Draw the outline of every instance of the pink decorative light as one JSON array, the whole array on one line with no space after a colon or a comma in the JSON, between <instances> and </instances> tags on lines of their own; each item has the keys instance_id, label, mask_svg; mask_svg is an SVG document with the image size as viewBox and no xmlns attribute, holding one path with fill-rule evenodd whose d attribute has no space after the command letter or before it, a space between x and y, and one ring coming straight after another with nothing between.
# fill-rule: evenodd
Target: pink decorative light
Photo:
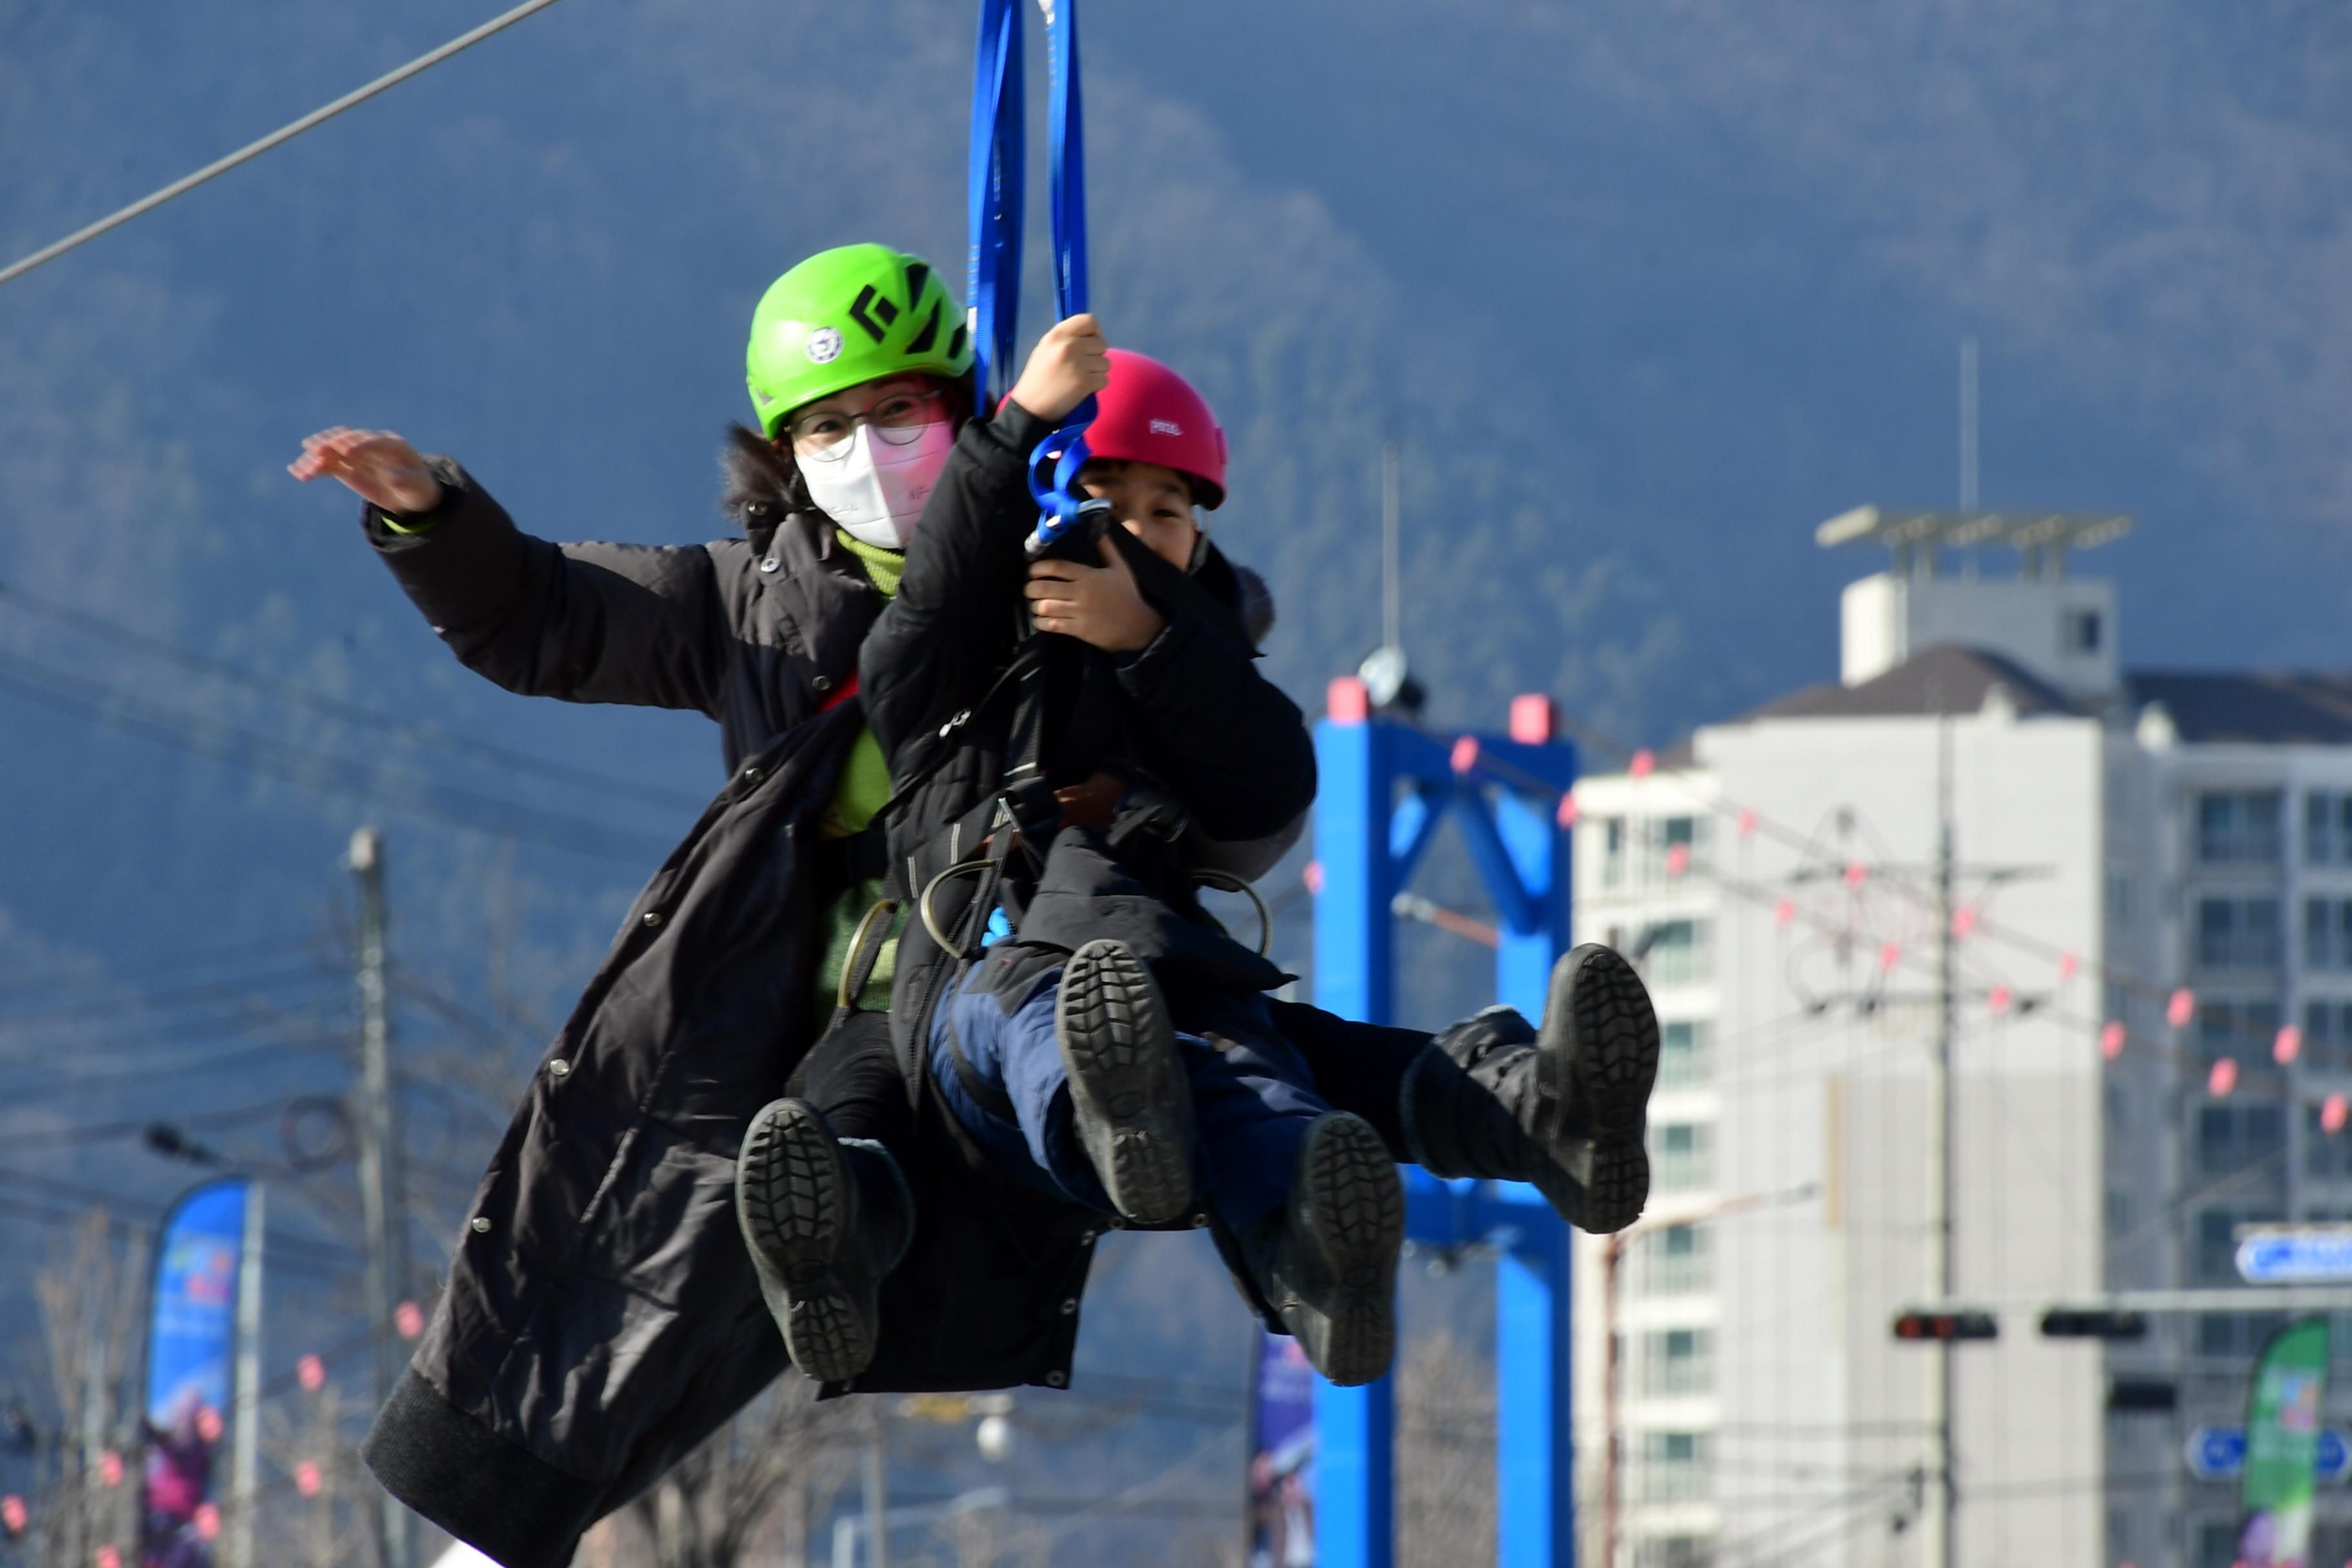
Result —
<instances>
[{"instance_id":1,"label":"pink decorative light","mask_svg":"<svg viewBox=\"0 0 2352 1568\"><path fill-rule=\"evenodd\" d=\"M220 1514L216 1505L208 1501L198 1506L193 1518L197 1535L207 1542L217 1539L220 1530Z\"/></svg>"},{"instance_id":2,"label":"pink decorative light","mask_svg":"<svg viewBox=\"0 0 2352 1568\"><path fill-rule=\"evenodd\" d=\"M1303 868L1302 881L1310 896L1319 896L1325 885L1325 874L1319 860L1311 860Z\"/></svg>"},{"instance_id":3,"label":"pink decorative light","mask_svg":"<svg viewBox=\"0 0 2352 1568\"><path fill-rule=\"evenodd\" d=\"M1883 944L1879 955L1880 965L1883 970L1890 972L1899 966L1903 953L1901 943L1890 941Z\"/></svg>"},{"instance_id":4,"label":"pink decorative light","mask_svg":"<svg viewBox=\"0 0 2352 1568\"><path fill-rule=\"evenodd\" d=\"M117 1450L108 1449L101 1454L100 1464L100 1475L102 1486L109 1489L119 1487L123 1480L124 1469L121 1455Z\"/></svg>"},{"instance_id":5,"label":"pink decorative light","mask_svg":"<svg viewBox=\"0 0 2352 1568\"><path fill-rule=\"evenodd\" d=\"M1978 911L1972 907L1964 905L1955 910L1952 920L1952 934L1957 939L1965 939L1974 932L1979 922Z\"/></svg>"},{"instance_id":6,"label":"pink decorative light","mask_svg":"<svg viewBox=\"0 0 2352 1568\"><path fill-rule=\"evenodd\" d=\"M1773 916L1776 924L1784 927L1790 925L1793 921L1795 915L1795 907L1793 901L1786 897L1777 900L1774 908Z\"/></svg>"},{"instance_id":7,"label":"pink decorative light","mask_svg":"<svg viewBox=\"0 0 2352 1568\"><path fill-rule=\"evenodd\" d=\"M300 1356L297 1365L297 1374L299 1384L306 1392L317 1393L323 1388L327 1380L326 1369L322 1358L314 1353Z\"/></svg>"},{"instance_id":8,"label":"pink decorative light","mask_svg":"<svg viewBox=\"0 0 2352 1568\"><path fill-rule=\"evenodd\" d=\"M1333 723L1343 725L1360 725L1367 721L1370 708L1369 692L1363 681L1353 677L1341 677L1331 681L1327 689L1327 715Z\"/></svg>"},{"instance_id":9,"label":"pink decorative light","mask_svg":"<svg viewBox=\"0 0 2352 1568\"><path fill-rule=\"evenodd\" d=\"M1633 753L1630 764L1630 773L1633 778L1647 778L1655 769L1655 755L1650 749L1640 749Z\"/></svg>"},{"instance_id":10,"label":"pink decorative light","mask_svg":"<svg viewBox=\"0 0 2352 1568\"><path fill-rule=\"evenodd\" d=\"M316 1461L307 1460L299 1461L295 1468L294 1478L297 1489L303 1497L316 1497L321 1489L321 1471Z\"/></svg>"},{"instance_id":11,"label":"pink decorative light","mask_svg":"<svg viewBox=\"0 0 2352 1568\"><path fill-rule=\"evenodd\" d=\"M16 1493L0 1498L0 1527L4 1527L12 1535L22 1533L28 1522L27 1508L23 1498Z\"/></svg>"},{"instance_id":12,"label":"pink decorative light","mask_svg":"<svg viewBox=\"0 0 2352 1568\"><path fill-rule=\"evenodd\" d=\"M225 1429L224 1420L219 1411L208 1405L198 1409L196 1419L197 1434L208 1444L215 1444L220 1441Z\"/></svg>"},{"instance_id":13,"label":"pink decorative light","mask_svg":"<svg viewBox=\"0 0 2352 1568\"><path fill-rule=\"evenodd\" d=\"M2127 1037L2126 1027L2120 1021L2109 1021L2102 1028L2100 1039L2101 1052L2104 1058L2111 1062L2118 1058L2124 1050Z\"/></svg>"},{"instance_id":14,"label":"pink decorative light","mask_svg":"<svg viewBox=\"0 0 2352 1568\"><path fill-rule=\"evenodd\" d=\"M1690 861L1690 849L1687 844L1676 844L1669 847L1664 862L1665 874L1671 879L1679 879L1688 871Z\"/></svg>"},{"instance_id":15,"label":"pink decorative light","mask_svg":"<svg viewBox=\"0 0 2352 1568\"><path fill-rule=\"evenodd\" d=\"M2012 999L2011 988L2003 984L1996 984L1990 988L1988 998L1989 1008L1995 1015L2005 1015L2010 1009Z\"/></svg>"},{"instance_id":16,"label":"pink decorative light","mask_svg":"<svg viewBox=\"0 0 2352 1568\"><path fill-rule=\"evenodd\" d=\"M2347 1098L2343 1092L2330 1093L2323 1102L2321 1112L2321 1125L2324 1131L2332 1135L2342 1131L2347 1122L2347 1114L2352 1112L2352 1102L2347 1102Z\"/></svg>"},{"instance_id":17,"label":"pink decorative light","mask_svg":"<svg viewBox=\"0 0 2352 1568\"><path fill-rule=\"evenodd\" d=\"M1751 837L1757 830L1759 820L1758 813L1752 808L1740 810L1737 821L1737 832L1741 838Z\"/></svg>"},{"instance_id":18,"label":"pink decorative light","mask_svg":"<svg viewBox=\"0 0 2352 1568\"><path fill-rule=\"evenodd\" d=\"M2062 952L2058 961L2058 975L2062 983L2071 981L2079 972L2080 964L2079 956L2071 951Z\"/></svg>"},{"instance_id":19,"label":"pink decorative light","mask_svg":"<svg viewBox=\"0 0 2352 1568\"><path fill-rule=\"evenodd\" d=\"M2209 1074L2208 1088L2210 1095L2217 1099L2228 1098L2233 1091L2238 1081L2238 1067L2234 1058L2224 1057L2214 1062Z\"/></svg>"},{"instance_id":20,"label":"pink decorative light","mask_svg":"<svg viewBox=\"0 0 2352 1568\"><path fill-rule=\"evenodd\" d=\"M2196 996L2191 989L2182 988L2173 992L2168 1001L2166 1016L2168 1025L2175 1029L2185 1027L2193 1020L2196 1011Z\"/></svg>"},{"instance_id":21,"label":"pink decorative light","mask_svg":"<svg viewBox=\"0 0 2352 1568\"><path fill-rule=\"evenodd\" d=\"M94 1568L121 1568L121 1560L119 1549L110 1543L97 1548L94 1553Z\"/></svg>"},{"instance_id":22,"label":"pink decorative light","mask_svg":"<svg viewBox=\"0 0 2352 1568\"><path fill-rule=\"evenodd\" d=\"M1549 697L1539 692L1515 696L1508 709L1508 733L1511 740L1521 744L1537 745L1548 743L1555 739L1558 724L1556 707Z\"/></svg>"},{"instance_id":23,"label":"pink decorative light","mask_svg":"<svg viewBox=\"0 0 2352 1568\"><path fill-rule=\"evenodd\" d=\"M2298 1026L2290 1024L2282 1026L2278 1031L2273 1043L2273 1054L2274 1061L2282 1067L2292 1064L2299 1055L2302 1043L2302 1032Z\"/></svg>"},{"instance_id":24,"label":"pink decorative light","mask_svg":"<svg viewBox=\"0 0 2352 1568\"><path fill-rule=\"evenodd\" d=\"M1475 736L1465 735L1457 739L1451 749L1450 764L1453 772L1458 775L1469 773L1476 765L1480 755L1480 745Z\"/></svg>"},{"instance_id":25,"label":"pink decorative light","mask_svg":"<svg viewBox=\"0 0 2352 1568\"><path fill-rule=\"evenodd\" d=\"M1846 867L1843 873L1843 880L1848 888L1857 889L1864 886L1868 879L1869 872L1867 866L1860 862L1853 862Z\"/></svg>"},{"instance_id":26,"label":"pink decorative light","mask_svg":"<svg viewBox=\"0 0 2352 1568\"><path fill-rule=\"evenodd\" d=\"M1580 810L1575 794L1571 791L1562 794L1556 814L1558 825L1564 829L1573 828L1579 820Z\"/></svg>"},{"instance_id":27,"label":"pink decorative light","mask_svg":"<svg viewBox=\"0 0 2352 1568\"><path fill-rule=\"evenodd\" d=\"M414 1341L421 1336L425 1324L424 1315L418 1303L413 1300L404 1300L397 1306L394 1315L394 1324L397 1331L404 1340Z\"/></svg>"}]
</instances>

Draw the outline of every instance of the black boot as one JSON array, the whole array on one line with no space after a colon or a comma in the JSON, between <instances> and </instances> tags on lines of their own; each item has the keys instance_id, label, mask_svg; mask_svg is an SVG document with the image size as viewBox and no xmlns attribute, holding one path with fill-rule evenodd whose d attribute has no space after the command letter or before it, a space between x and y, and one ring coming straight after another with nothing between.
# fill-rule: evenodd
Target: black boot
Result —
<instances>
[{"instance_id":1,"label":"black boot","mask_svg":"<svg viewBox=\"0 0 2352 1568\"><path fill-rule=\"evenodd\" d=\"M1114 1208L1131 1223L1163 1226L1183 1215L1193 1205L1192 1151L1194 1141L1192 1096L1168 1011L1148 967L1119 942L1097 939L1080 947L1066 967L1055 1003L1056 1039L1071 1092L1075 1131Z\"/></svg>"},{"instance_id":2,"label":"black boot","mask_svg":"<svg viewBox=\"0 0 2352 1568\"><path fill-rule=\"evenodd\" d=\"M1644 1142L1646 1103L1656 1075L1660 1034L1646 990L1630 963L1610 948L1585 943L1562 957L1553 971L1541 1031L1507 1008L1491 1008L1439 1036L1408 1068L1402 1092L1402 1117L1414 1159L1433 1175L1528 1181L1537 1186L1569 1223L1595 1233L1621 1230L1640 1215L1649 1193L1649 1165Z\"/></svg>"},{"instance_id":3,"label":"black boot","mask_svg":"<svg viewBox=\"0 0 2352 1568\"><path fill-rule=\"evenodd\" d=\"M742 1144L736 1186L737 1215L766 1301L794 1362L807 1376L827 1383L853 1379L870 1363L878 1335L878 1290L882 1279L903 1254L911 1237L914 1203L896 1160L877 1144L836 1142L822 1113L809 1101L783 1098L755 1115Z\"/></svg>"},{"instance_id":4,"label":"black boot","mask_svg":"<svg viewBox=\"0 0 2352 1568\"><path fill-rule=\"evenodd\" d=\"M1291 1193L1286 1204L1245 1228L1237 1242L1254 1282L1316 1369L1336 1384L1370 1384L1389 1370L1395 1342L1394 1287L1404 1226L1403 1190L1389 1152L1370 1124L1349 1113L1326 1112L1310 1125L1295 1166Z\"/></svg>"}]
</instances>

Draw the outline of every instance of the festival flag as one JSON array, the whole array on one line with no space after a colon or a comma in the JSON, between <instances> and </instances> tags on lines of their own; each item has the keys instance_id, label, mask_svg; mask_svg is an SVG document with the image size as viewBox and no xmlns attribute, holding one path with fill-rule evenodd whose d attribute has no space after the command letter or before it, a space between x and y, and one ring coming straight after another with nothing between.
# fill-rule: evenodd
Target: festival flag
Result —
<instances>
[{"instance_id":1,"label":"festival flag","mask_svg":"<svg viewBox=\"0 0 2352 1568\"><path fill-rule=\"evenodd\" d=\"M1296 1339L1260 1330L1251 1405L1250 1515L1248 1568L1312 1568L1316 1561L1314 1484L1316 1375Z\"/></svg>"},{"instance_id":2,"label":"festival flag","mask_svg":"<svg viewBox=\"0 0 2352 1568\"><path fill-rule=\"evenodd\" d=\"M2244 1516L2238 1557L2242 1568L2308 1568L2323 1406L2330 1352L2329 1320L2315 1318L2294 1322L2273 1336L2257 1362L2249 1394L2242 1500Z\"/></svg>"},{"instance_id":3,"label":"festival flag","mask_svg":"<svg viewBox=\"0 0 2352 1568\"><path fill-rule=\"evenodd\" d=\"M209 1182L184 1194L164 1218L147 1340L140 1568L212 1568L220 1524L215 1485L215 1463L228 1423L239 1265L251 1184L242 1178Z\"/></svg>"}]
</instances>

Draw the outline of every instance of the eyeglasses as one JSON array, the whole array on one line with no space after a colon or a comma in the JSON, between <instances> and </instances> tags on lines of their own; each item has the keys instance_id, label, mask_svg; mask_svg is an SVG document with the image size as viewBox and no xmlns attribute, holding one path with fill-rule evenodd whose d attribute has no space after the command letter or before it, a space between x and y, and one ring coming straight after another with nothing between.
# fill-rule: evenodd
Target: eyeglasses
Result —
<instances>
[{"instance_id":1,"label":"eyeglasses","mask_svg":"<svg viewBox=\"0 0 2352 1568\"><path fill-rule=\"evenodd\" d=\"M895 393L880 400L866 413L853 415L833 410L816 410L804 413L787 422L786 430L796 454L824 459L837 459L848 454L851 434L857 424L866 423L884 443L894 446L912 445L927 427L945 422L942 394L935 391Z\"/></svg>"}]
</instances>

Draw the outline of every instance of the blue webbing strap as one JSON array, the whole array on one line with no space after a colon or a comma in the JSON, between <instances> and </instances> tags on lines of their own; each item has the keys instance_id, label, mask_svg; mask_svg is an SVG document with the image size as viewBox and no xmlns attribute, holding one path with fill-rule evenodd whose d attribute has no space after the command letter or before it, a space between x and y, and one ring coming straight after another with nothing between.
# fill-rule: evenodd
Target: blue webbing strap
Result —
<instances>
[{"instance_id":1,"label":"blue webbing strap","mask_svg":"<svg viewBox=\"0 0 2352 1568\"><path fill-rule=\"evenodd\" d=\"M1021 267L1025 148L1023 109L1024 99L1020 0L982 0L976 58L969 163L970 243L966 295L975 358L975 384L982 414L1005 389L991 383L1001 373L1009 383L1013 362Z\"/></svg>"},{"instance_id":2,"label":"blue webbing strap","mask_svg":"<svg viewBox=\"0 0 2352 1568\"><path fill-rule=\"evenodd\" d=\"M1087 310L1084 164L1076 0L1039 0L1046 20L1050 79L1049 119L1050 208L1056 307L1060 320ZM1097 416L1097 402L1089 395L1031 456L1029 483L1042 511L1038 526L1027 543L1030 555L1042 554L1088 510L1108 510L1102 502L1088 502L1077 488L1077 476L1089 456L1083 432ZM1050 483L1040 477L1050 465Z\"/></svg>"}]
</instances>

